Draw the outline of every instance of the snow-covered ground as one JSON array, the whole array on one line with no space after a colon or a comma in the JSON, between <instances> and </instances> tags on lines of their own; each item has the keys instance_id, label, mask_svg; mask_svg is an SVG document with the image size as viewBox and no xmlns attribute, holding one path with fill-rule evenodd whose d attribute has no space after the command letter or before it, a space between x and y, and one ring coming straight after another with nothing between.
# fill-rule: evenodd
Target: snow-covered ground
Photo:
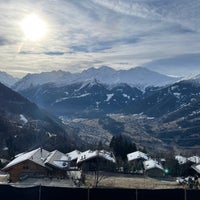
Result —
<instances>
[{"instance_id":1,"label":"snow-covered ground","mask_svg":"<svg viewBox=\"0 0 200 200\"><path fill-rule=\"evenodd\" d=\"M73 180L69 179L62 179L52 178L54 179L46 178L28 178L24 180L19 182L13 183L8 183L11 185L15 187L30 187L42 185L42 186L46 186L61 187L78 187L74 184Z\"/></svg>"}]
</instances>

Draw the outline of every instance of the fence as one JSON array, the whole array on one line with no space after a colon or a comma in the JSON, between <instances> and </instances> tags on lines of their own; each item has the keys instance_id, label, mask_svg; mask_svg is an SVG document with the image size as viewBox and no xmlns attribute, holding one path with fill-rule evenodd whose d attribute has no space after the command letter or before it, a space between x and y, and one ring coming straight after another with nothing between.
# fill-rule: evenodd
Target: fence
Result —
<instances>
[{"instance_id":1,"label":"fence","mask_svg":"<svg viewBox=\"0 0 200 200\"><path fill-rule=\"evenodd\" d=\"M0 199L13 200L54 200L95 200L118 200L118 199L122 200L123 198L126 200L161 200L159 199L166 200L199 200L200 194L200 190L173 189L150 190L142 189L128 189L114 188L110 189L106 188L75 188L53 187L39 186L27 188L19 188L13 187L9 185L0 185Z\"/></svg>"}]
</instances>

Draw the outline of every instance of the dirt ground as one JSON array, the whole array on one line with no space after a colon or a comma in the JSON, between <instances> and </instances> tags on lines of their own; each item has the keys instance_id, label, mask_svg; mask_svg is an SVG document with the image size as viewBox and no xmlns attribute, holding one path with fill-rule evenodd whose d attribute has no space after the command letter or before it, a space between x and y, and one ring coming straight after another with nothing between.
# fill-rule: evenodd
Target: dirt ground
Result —
<instances>
[{"instance_id":1,"label":"dirt ground","mask_svg":"<svg viewBox=\"0 0 200 200\"><path fill-rule=\"evenodd\" d=\"M166 178L159 179L147 177L142 175L138 176L125 174L112 173L109 173L105 174L100 174L99 178L103 179L99 182L98 187L115 188L123 188L144 189L167 189L184 188L184 186L177 183L175 178L166 179ZM90 173L91 174L86 174L85 179L85 184L80 184L79 186L74 184L74 180L70 179L60 179L38 178L29 178L25 180L15 183L7 183L9 184L16 187L29 187L39 185L47 186L62 187L87 187L85 188L91 187L95 187L95 178L94 174ZM3 181L0 184L4 184L7 182Z\"/></svg>"},{"instance_id":2,"label":"dirt ground","mask_svg":"<svg viewBox=\"0 0 200 200\"><path fill-rule=\"evenodd\" d=\"M122 175L104 175L101 181L99 182L98 187L119 188L125 188L144 189L167 189L184 188L184 186L177 183L176 180L177 179L158 179L142 176ZM93 187L95 184L95 180L94 176L90 174L86 176L86 186L91 187Z\"/></svg>"}]
</instances>

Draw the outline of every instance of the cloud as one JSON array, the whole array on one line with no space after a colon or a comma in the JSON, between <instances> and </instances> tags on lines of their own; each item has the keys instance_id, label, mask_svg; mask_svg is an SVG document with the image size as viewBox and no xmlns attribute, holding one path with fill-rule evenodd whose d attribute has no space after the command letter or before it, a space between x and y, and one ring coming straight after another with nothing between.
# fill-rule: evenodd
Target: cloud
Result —
<instances>
[{"instance_id":1,"label":"cloud","mask_svg":"<svg viewBox=\"0 0 200 200\"><path fill-rule=\"evenodd\" d=\"M46 55L55 56L61 56L65 54L64 52L45 52Z\"/></svg>"},{"instance_id":2,"label":"cloud","mask_svg":"<svg viewBox=\"0 0 200 200\"><path fill-rule=\"evenodd\" d=\"M3 46L11 43L12 42L3 37L0 37L0 46Z\"/></svg>"},{"instance_id":3,"label":"cloud","mask_svg":"<svg viewBox=\"0 0 200 200\"><path fill-rule=\"evenodd\" d=\"M0 51L1 69L9 72L21 76L28 72L36 72L63 69L73 71L78 71L93 66L107 65L119 69L132 67L156 60L169 58L187 54L194 54L200 52L200 44L196 41L200 41L200 37L199 33L200 29L200 0L170 0L166 1L158 0L88 0L81 1L77 0L70 1L64 0L22 0L18 1L12 0L2 0L0 3ZM34 13L39 16L46 22L48 31L46 36L43 40L32 43L24 40L23 33L19 25L23 18L30 13Z\"/></svg>"}]
</instances>

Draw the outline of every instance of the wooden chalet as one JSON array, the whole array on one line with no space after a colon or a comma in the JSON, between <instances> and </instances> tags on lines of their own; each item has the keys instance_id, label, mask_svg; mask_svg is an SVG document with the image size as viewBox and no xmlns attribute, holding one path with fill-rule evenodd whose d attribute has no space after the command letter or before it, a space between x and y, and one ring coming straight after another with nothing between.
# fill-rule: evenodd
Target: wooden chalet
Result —
<instances>
[{"instance_id":1,"label":"wooden chalet","mask_svg":"<svg viewBox=\"0 0 200 200\"><path fill-rule=\"evenodd\" d=\"M44 160L48 157L49 153L48 151L44 150L45 149L38 148L38 149L25 153L20 154L16 156L14 160L9 163L1 170L9 173L11 182L15 182L19 180L28 176L47 176L48 174L48 169L45 167Z\"/></svg>"},{"instance_id":2,"label":"wooden chalet","mask_svg":"<svg viewBox=\"0 0 200 200\"><path fill-rule=\"evenodd\" d=\"M66 170L68 170L70 163L69 159L66 155L62 153L57 150L56 150L52 152L51 152L45 161L45 166L48 167L49 171L49 176L54 177L65 178L66 176Z\"/></svg>"},{"instance_id":3,"label":"wooden chalet","mask_svg":"<svg viewBox=\"0 0 200 200\"><path fill-rule=\"evenodd\" d=\"M20 154L16 156L14 160L13 160L5 166L2 170L2 171L7 172L10 176L10 181L13 182L19 181L21 179L29 177L58 177L62 178L66 176L66 170L68 169L69 163L68 157L64 154L58 151L49 152L44 149L40 148L39 148L29 152Z\"/></svg>"},{"instance_id":4,"label":"wooden chalet","mask_svg":"<svg viewBox=\"0 0 200 200\"><path fill-rule=\"evenodd\" d=\"M145 174L151 177L162 177L164 173L164 169L160 163L159 163L155 160L149 159L151 160L144 161L143 163L145 171Z\"/></svg>"},{"instance_id":5,"label":"wooden chalet","mask_svg":"<svg viewBox=\"0 0 200 200\"><path fill-rule=\"evenodd\" d=\"M78 167L82 169L84 171L90 171L103 170L107 170L111 169L116 162L116 160L114 154L111 152L110 152L103 150L99 150L91 151L93 150L88 150L84 152L83 152L78 156L77 163Z\"/></svg>"},{"instance_id":6,"label":"wooden chalet","mask_svg":"<svg viewBox=\"0 0 200 200\"><path fill-rule=\"evenodd\" d=\"M139 151L137 151L127 154L127 158L130 166L130 172L138 173L141 172L143 173L144 168L143 165L143 161L148 160L148 158L147 154L144 153Z\"/></svg>"}]
</instances>

